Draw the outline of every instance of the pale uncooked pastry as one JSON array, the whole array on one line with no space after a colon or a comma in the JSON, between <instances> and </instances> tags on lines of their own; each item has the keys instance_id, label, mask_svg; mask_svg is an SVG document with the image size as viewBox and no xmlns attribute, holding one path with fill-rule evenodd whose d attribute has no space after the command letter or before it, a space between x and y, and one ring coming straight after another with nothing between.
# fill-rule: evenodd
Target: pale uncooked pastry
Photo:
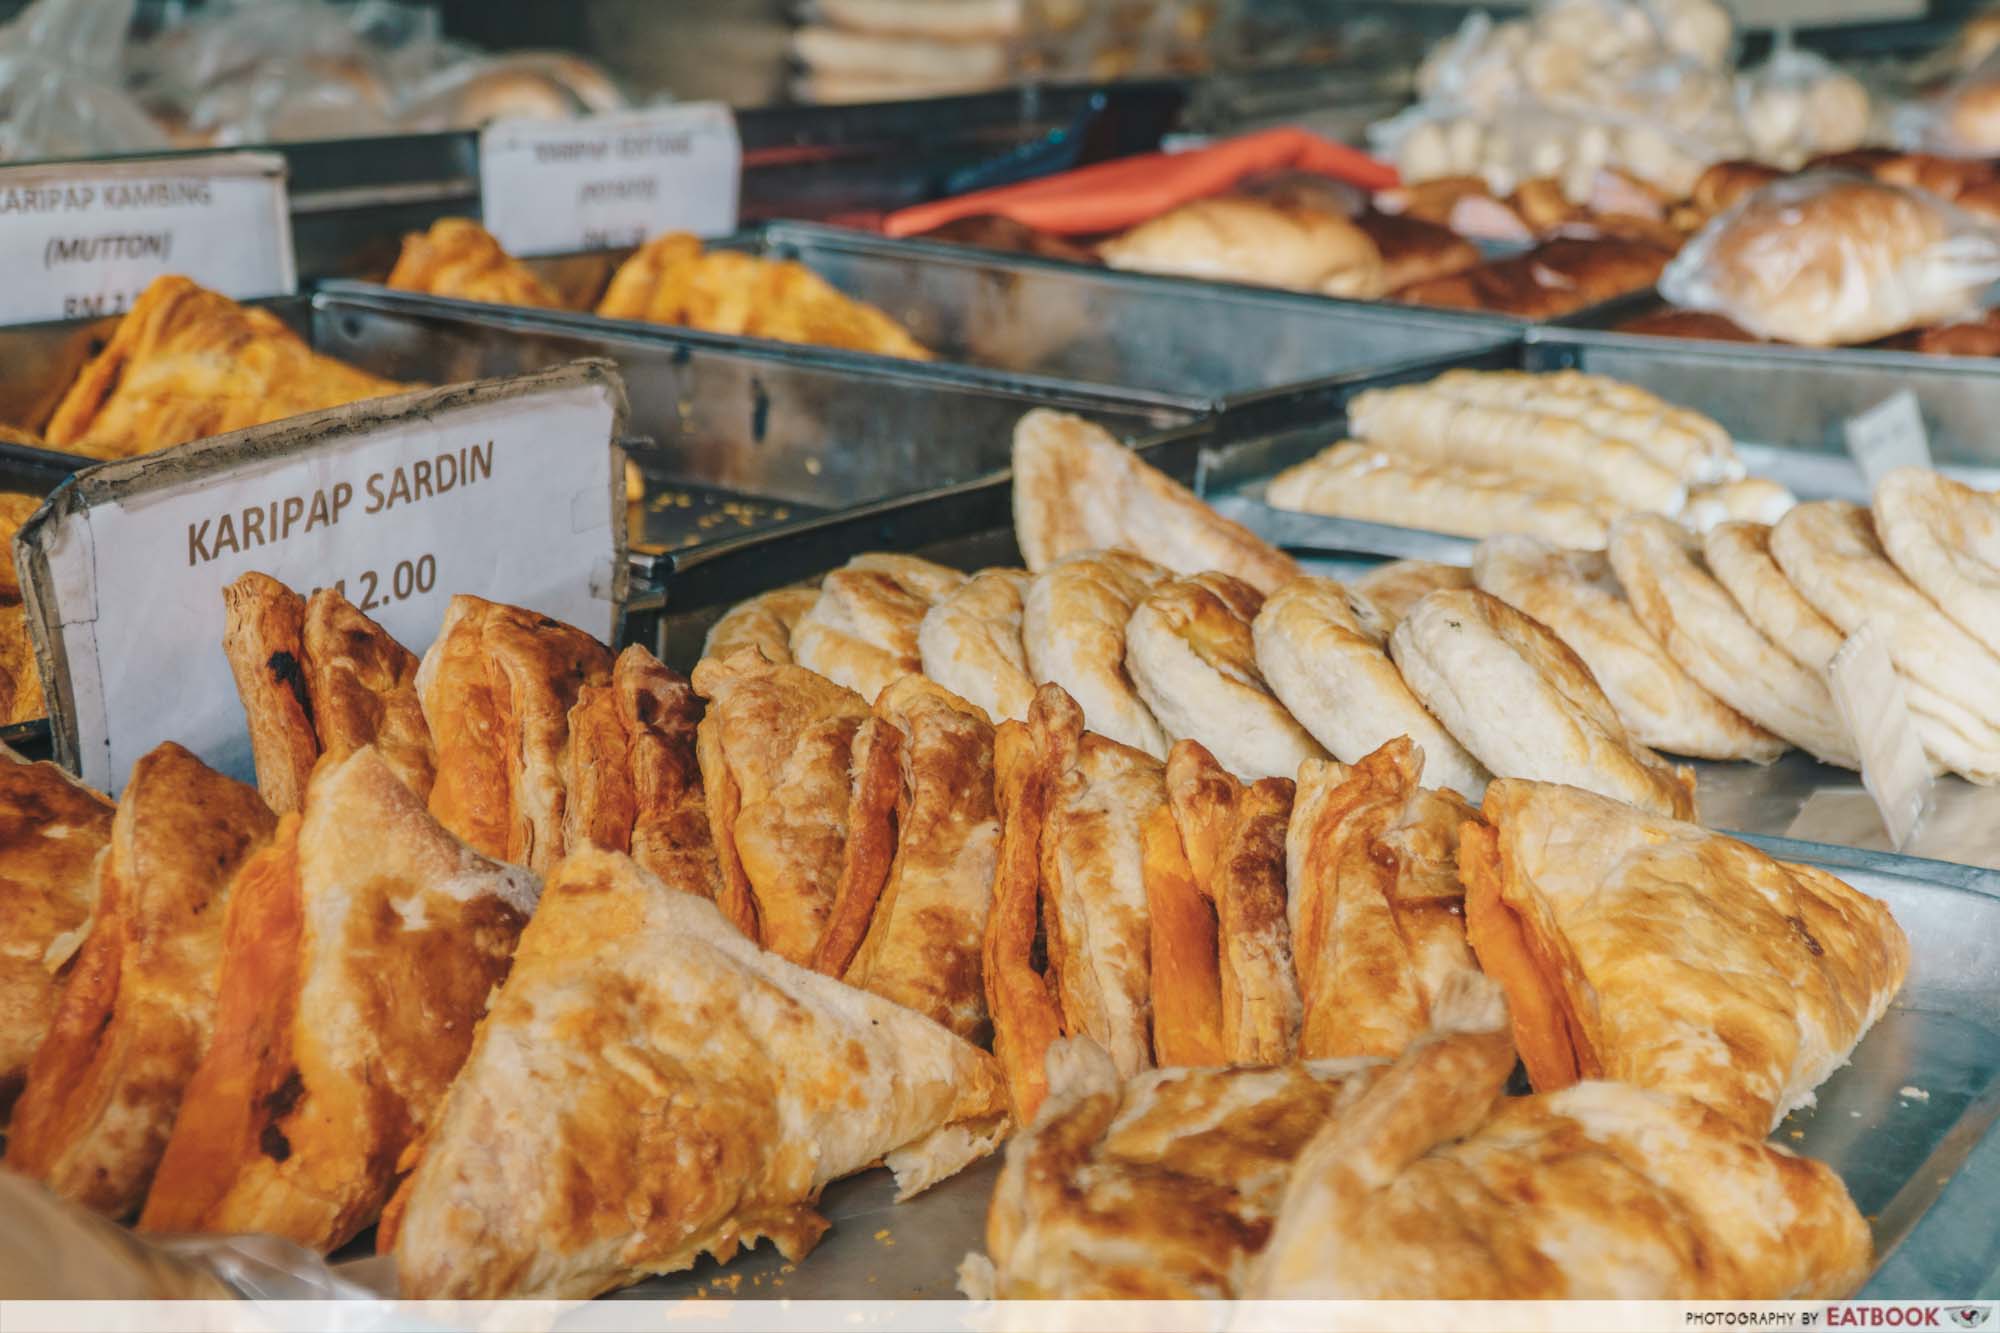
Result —
<instances>
[{"instance_id":1,"label":"pale uncooked pastry","mask_svg":"<svg viewBox=\"0 0 2000 1333\"><path fill-rule=\"evenodd\" d=\"M1023 601L1032 578L1023 570L995 569L982 571L932 606L919 626L918 641L924 675L979 707L996 723L1008 719L1024 721L1035 690L1023 641Z\"/></svg>"},{"instance_id":2,"label":"pale uncooked pastry","mask_svg":"<svg viewBox=\"0 0 2000 1333\"><path fill-rule=\"evenodd\" d=\"M1547 491L1515 474L1430 462L1350 440L1338 444L1272 478L1265 489L1265 501L1275 508L1478 537L1514 532L1527 533L1566 546L1600 550L1606 539L1611 507Z\"/></svg>"},{"instance_id":3,"label":"pale uncooked pastry","mask_svg":"<svg viewBox=\"0 0 2000 1333\"><path fill-rule=\"evenodd\" d=\"M1023 639L1030 670L1037 684L1057 683L1082 707L1087 729L1164 760L1171 742L1136 691L1125 665L1127 623L1150 589L1171 576L1169 571L1127 551L1088 551L1060 559L1033 579L1023 603Z\"/></svg>"},{"instance_id":4,"label":"pale uncooked pastry","mask_svg":"<svg viewBox=\"0 0 2000 1333\"><path fill-rule=\"evenodd\" d=\"M1549 412L1472 401L1449 389L1423 384L1369 390L1356 396L1348 407L1349 427L1358 438L1435 462L1555 481L1567 495L1612 501L1618 506L1678 515L1687 498L1687 482L1631 441L1599 433L1581 421Z\"/></svg>"},{"instance_id":5,"label":"pale uncooked pastry","mask_svg":"<svg viewBox=\"0 0 2000 1333\"><path fill-rule=\"evenodd\" d=\"M1347 587L1373 607L1384 637L1393 630L1414 603L1431 592L1448 588L1472 588L1473 584L1470 568L1421 560L1400 560L1383 564L1352 580Z\"/></svg>"},{"instance_id":6,"label":"pale uncooked pastry","mask_svg":"<svg viewBox=\"0 0 2000 1333\"><path fill-rule=\"evenodd\" d=\"M1643 388L1618 380L1570 369L1546 372L1453 370L1437 378L1428 387L1464 401L1515 410L1539 412L1577 422L1605 438L1629 443L1689 484L1712 485L1742 479L1745 470L1728 430L1699 412L1671 405Z\"/></svg>"},{"instance_id":7,"label":"pale uncooked pastry","mask_svg":"<svg viewBox=\"0 0 2000 1333\"><path fill-rule=\"evenodd\" d=\"M1761 477L1748 478L1693 488L1682 519L1686 525L1698 532L1705 532L1724 522L1735 520L1775 523L1798 502L1796 497L1780 483Z\"/></svg>"},{"instance_id":8,"label":"pale uncooked pastry","mask_svg":"<svg viewBox=\"0 0 2000 1333\"><path fill-rule=\"evenodd\" d=\"M1694 778L1690 769L1676 769L1630 738L1582 660L1542 624L1478 590L1445 590L1420 600L1391 636L1391 656L1414 692L1466 749L1498 777L1527 777L1585 788L1677 819L1694 817Z\"/></svg>"},{"instance_id":9,"label":"pale uncooked pastry","mask_svg":"<svg viewBox=\"0 0 2000 1333\"><path fill-rule=\"evenodd\" d=\"M1428 711L1411 690L1386 652L1386 635L1368 603L1334 580L1304 575L1269 598L1252 625L1258 665L1273 692L1314 737L1339 760L1353 764L1395 737L1408 735L1423 753L1422 782L1430 787L1449 787L1476 801L1487 780L1487 772Z\"/></svg>"},{"instance_id":10,"label":"pale uncooked pastry","mask_svg":"<svg viewBox=\"0 0 2000 1333\"><path fill-rule=\"evenodd\" d=\"M1705 532L1702 552L1714 577L1726 589L1750 622L1803 667L1823 675L1827 665L1844 641L1841 632L1797 592L1770 554L1771 528L1768 524L1729 520Z\"/></svg>"},{"instance_id":11,"label":"pale uncooked pastry","mask_svg":"<svg viewBox=\"0 0 2000 1333\"><path fill-rule=\"evenodd\" d=\"M1251 586L1229 576L1211 572L1167 581L1155 586L1134 612L1126 628L1126 665L1138 693L1170 738L1198 740L1226 770L1247 782L1266 777L1293 778L1303 760L1326 758L1324 750L1273 692L1258 668L1251 626L1265 600Z\"/></svg>"},{"instance_id":12,"label":"pale uncooked pastry","mask_svg":"<svg viewBox=\"0 0 2000 1333\"><path fill-rule=\"evenodd\" d=\"M964 574L916 557L891 553L870 553L857 556L823 579L816 602L793 625L790 644L792 660L862 695L870 703L900 676L922 671L917 632L932 603L965 583Z\"/></svg>"},{"instance_id":13,"label":"pale uncooked pastry","mask_svg":"<svg viewBox=\"0 0 2000 1333\"><path fill-rule=\"evenodd\" d=\"M1665 650L1627 606L1606 558L1599 553L1562 552L1527 537L1501 537L1482 542L1473 559L1475 585L1549 627L1582 659L1632 737L1643 744L1700 758L1773 761L1787 746L1703 689Z\"/></svg>"},{"instance_id":14,"label":"pale uncooked pastry","mask_svg":"<svg viewBox=\"0 0 2000 1333\"><path fill-rule=\"evenodd\" d=\"M1123 547L1182 575L1214 570L1240 577L1267 595L1301 572L1297 562L1236 522L1226 518L1172 478L1145 463L1100 426L1073 415L1045 408L1027 412L1016 425L1012 450L1014 516L1017 542L1028 570L1039 573L1062 556L1093 549Z\"/></svg>"},{"instance_id":15,"label":"pale uncooked pastry","mask_svg":"<svg viewBox=\"0 0 2000 1333\"><path fill-rule=\"evenodd\" d=\"M1728 592L1709 574L1700 554L1699 540L1662 516L1632 514L1614 526L1608 556L1639 620L1694 679L1744 716L1827 762L1858 769L1858 755L1821 673L1803 667L1750 622Z\"/></svg>"},{"instance_id":16,"label":"pale uncooked pastry","mask_svg":"<svg viewBox=\"0 0 2000 1333\"><path fill-rule=\"evenodd\" d=\"M1899 570L1962 628L1995 653L2000 653L2000 496L1975 489L1924 468L1906 467L1889 472L1876 485L1872 512L1882 545Z\"/></svg>"},{"instance_id":17,"label":"pale uncooked pastry","mask_svg":"<svg viewBox=\"0 0 2000 1333\"><path fill-rule=\"evenodd\" d=\"M1771 531L1771 555L1800 594L1848 636L1873 620L1900 676L1928 687L1924 696L1912 692L1910 704L1925 750L1941 765L1983 785L2000 780L2000 659L1960 628L1896 569L1878 542L1868 510L1848 502L1828 500L1800 504Z\"/></svg>"}]
</instances>

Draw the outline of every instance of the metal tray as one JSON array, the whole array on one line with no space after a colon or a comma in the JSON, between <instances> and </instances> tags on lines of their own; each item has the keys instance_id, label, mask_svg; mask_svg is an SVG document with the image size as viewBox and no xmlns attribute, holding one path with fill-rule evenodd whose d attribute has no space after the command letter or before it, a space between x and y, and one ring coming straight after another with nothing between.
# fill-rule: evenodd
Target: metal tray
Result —
<instances>
[{"instance_id":1,"label":"metal tray","mask_svg":"<svg viewBox=\"0 0 2000 1333\"><path fill-rule=\"evenodd\" d=\"M1889 903L1912 942L1912 975L1894 1006L1841 1071L1819 1090L1816 1105L1789 1117L1774 1134L1777 1142L1835 1166L1874 1229L1880 1266L1863 1295L1873 1298L1961 1297L2000 1278L2000 1213L1990 1203L2000 1184L2000 1054L2000 873L1909 856L1752 835L1747 840L1776 856L1819 865ZM753 536L690 554L667 574L660 653L679 669L691 669L709 625L738 600L837 566L865 550L907 550L964 570L1020 562L1011 527L1011 483L1002 478L882 504L784 533ZM686 1274L644 1282L624 1294L652 1298L692 1296L827 1298L932 1297L951 1294L953 1269L967 1251L984 1248L984 1215L994 1168L990 1163L928 1196L894 1207L886 1172L872 1172L829 1188L826 1203L835 1226L819 1252L791 1270L768 1248L748 1253L726 1267L706 1263ZM1200 440L1184 435L1149 446L1148 461L1185 480L1196 468Z\"/></svg>"},{"instance_id":2,"label":"metal tray","mask_svg":"<svg viewBox=\"0 0 2000 1333\"><path fill-rule=\"evenodd\" d=\"M1649 292L1625 297L1528 331L1530 364L1544 368L1576 363L1640 383L1666 396L1700 405L1742 438L1773 438L1803 445L1818 440L1839 451L1841 422L1906 386L1923 402L1934 455L1948 462L2000 458L1992 426L2000 401L2000 358L1933 355L1904 350L1864 347L1821 349L1775 344L1728 342L1615 332L1612 325L1662 307L1656 295Z\"/></svg>"},{"instance_id":3,"label":"metal tray","mask_svg":"<svg viewBox=\"0 0 2000 1333\"><path fill-rule=\"evenodd\" d=\"M1405 306L1353 302L1242 285L1188 281L801 223L771 223L714 244L759 255L798 261L845 293L880 306L941 358L919 370L973 367L1052 390L1115 392L1142 404L1193 412L1228 411L1241 420L1272 425L1319 415L1318 400L1346 376L1507 344L1517 333L1508 325ZM664 326L595 316L588 310L626 250L527 261L577 309L516 311L554 327L652 334ZM772 348L770 340L730 337L728 345ZM479 310L479 303L451 301L448 308Z\"/></svg>"},{"instance_id":4,"label":"metal tray","mask_svg":"<svg viewBox=\"0 0 2000 1333\"><path fill-rule=\"evenodd\" d=\"M365 285L335 283L312 296L267 303L321 351L395 380L444 384L538 369L586 356L606 356L618 363L631 399L629 454L648 480L630 527L635 550L656 552L902 493L984 476L1006 464L1015 420L1033 406L1054 406L1078 412L1127 437L1189 422L1189 412L1104 391L1053 387L949 371L915 371L881 358L651 329L637 334L602 321L592 330L550 326L495 307L393 294ZM112 325L104 321L0 328L0 421L37 426Z\"/></svg>"},{"instance_id":5,"label":"metal tray","mask_svg":"<svg viewBox=\"0 0 2000 1333\"><path fill-rule=\"evenodd\" d=\"M882 212L982 185L996 169L1022 175L1060 169L1081 159L1150 151L1171 126L1188 95L1184 80L1156 79L1084 84L1038 85L991 93L859 106L746 108L735 113L743 149L741 212L745 220ZM295 252L302 279L384 272L404 234L446 216L477 216L480 206L478 132L458 131L246 145L280 153L287 163Z\"/></svg>"},{"instance_id":6,"label":"metal tray","mask_svg":"<svg viewBox=\"0 0 2000 1333\"><path fill-rule=\"evenodd\" d=\"M1536 328L1511 352L1520 368L1543 370L1571 367L1618 378L1714 416L1732 431L1752 468L1808 498L1843 498L1865 503L1869 495L1861 473L1845 451L1841 422L1902 388L1914 391L1930 430L1934 460L1945 474L1989 489L2000 488L2000 443L1986 423L2000 418L2000 363L1911 357L1814 353ZM1311 456L1345 434L1344 411L1313 427L1255 437L1219 439L1202 451L1195 487L1218 509L1337 576L1349 576L1384 558L1413 558L1467 564L1476 541L1448 534L1278 510L1262 503L1262 487L1278 471ZM1716 827L1886 850L1888 838L1856 775L1793 752L1773 765L1696 761L1702 818ZM2000 869L2000 792L1948 776L1938 782L1932 808L1904 850L1912 854ZM1406 368L1375 384L1422 381L1453 367L1491 368L1496 358L1488 356ZM1342 388L1347 396L1371 386L1355 381ZM1887 363L1918 362L1913 371Z\"/></svg>"}]
</instances>

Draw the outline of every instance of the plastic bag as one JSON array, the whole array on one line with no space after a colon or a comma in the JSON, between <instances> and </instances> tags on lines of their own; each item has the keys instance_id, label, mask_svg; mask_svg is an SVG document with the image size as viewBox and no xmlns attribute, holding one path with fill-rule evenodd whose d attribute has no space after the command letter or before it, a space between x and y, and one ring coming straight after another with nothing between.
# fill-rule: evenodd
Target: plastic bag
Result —
<instances>
[{"instance_id":1,"label":"plastic bag","mask_svg":"<svg viewBox=\"0 0 2000 1333\"><path fill-rule=\"evenodd\" d=\"M1977 309L1986 288L2000 278L2000 232L1933 196L1837 172L1814 171L1766 185L1723 211L1688 242L1662 275L1658 289L1676 307L1719 313L1759 337L1813 346L1858 345L1907 329L1959 319Z\"/></svg>"},{"instance_id":2,"label":"plastic bag","mask_svg":"<svg viewBox=\"0 0 2000 1333\"><path fill-rule=\"evenodd\" d=\"M119 69L136 0L38 0L0 33L0 159L15 160L138 151L168 147L168 139L120 85Z\"/></svg>"},{"instance_id":3,"label":"plastic bag","mask_svg":"<svg viewBox=\"0 0 2000 1333\"><path fill-rule=\"evenodd\" d=\"M1957 157L1988 157L2000 155L2000 51L1995 51L1935 96L1903 103L1891 115L1892 136L1901 148Z\"/></svg>"},{"instance_id":4,"label":"plastic bag","mask_svg":"<svg viewBox=\"0 0 2000 1333\"><path fill-rule=\"evenodd\" d=\"M1734 139L1722 136L1706 142L1680 134L1654 118L1583 113L1526 101L1485 113L1464 113L1421 104L1369 128L1372 151L1394 162L1406 184L1448 177L1477 176L1495 195L1510 195L1523 181L1554 177L1571 203L1584 204L1591 196L1599 171L1613 167L1676 196L1685 196L1708 163L1733 155Z\"/></svg>"},{"instance_id":5,"label":"plastic bag","mask_svg":"<svg viewBox=\"0 0 2000 1333\"><path fill-rule=\"evenodd\" d=\"M1738 101L1751 155L1759 161L1793 170L1819 154L1850 151L1869 139L1873 113L1868 92L1860 82L1819 55L1794 48L1783 36L1768 62L1738 79Z\"/></svg>"}]
</instances>

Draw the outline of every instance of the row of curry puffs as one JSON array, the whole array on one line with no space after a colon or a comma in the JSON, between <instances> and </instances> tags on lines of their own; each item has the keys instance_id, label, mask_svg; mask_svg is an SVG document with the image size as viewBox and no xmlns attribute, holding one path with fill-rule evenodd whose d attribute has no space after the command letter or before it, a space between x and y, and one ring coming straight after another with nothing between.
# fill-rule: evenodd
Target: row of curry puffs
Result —
<instances>
[{"instance_id":1,"label":"row of curry puffs","mask_svg":"<svg viewBox=\"0 0 2000 1333\"><path fill-rule=\"evenodd\" d=\"M807 668L740 648L702 662L693 684L709 705L698 725L684 684L635 649L618 659L573 630L529 613L461 597L421 663L328 592L305 602L254 578L231 590L230 636L264 786L284 815L168 746L135 769L91 880L100 904L29 1072L9 1159L109 1213L143 1206L142 1226L270 1229L330 1249L376 1218L410 1295L588 1294L768 1235L794 1258L824 1229L810 1204L826 1181L885 1158L915 1190L992 1148L1013 1115L1030 1124L1068 1035L1101 1043L1120 1076L1168 1061L1289 1067L1300 1054L1390 1057L1434 1022L1446 992L1482 966L1505 986L1538 1091L1597 1076L1658 1085L1674 1051L1700 1053L1703 1022L1751 1023L1769 1038L1704 1065L1696 1092L1732 1134L1759 1134L1845 1056L1900 983L1907 947L1882 907L1834 881L1697 830L1565 789L1496 783L1482 820L1453 795L1420 788L1421 753L1399 740L1350 770L1331 763L1245 786L1189 741L1160 760L1085 729L1077 703L1055 687L1036 692L1026 722L1001 722L922 677L902 676L870 703ZM1633 944L1586 926L1599 893L1651 893L1662 842L1700 872L1675 876L1700 939L1672 976L1684 997L1643 1031L1660 983L1630 969ZM1806 1277L1745 1268L1743 1292L1845 1289L1866 1265L1866 1236L1830 1173L1817 1172L1815 1205L1844 1219ZM1574 823L1602 864L1533 866L1510 854ZM634 865L642 825L660 830L662 880ZM1747 877L1769 912L1727 916Z\"/></svg>"}]
</instances>

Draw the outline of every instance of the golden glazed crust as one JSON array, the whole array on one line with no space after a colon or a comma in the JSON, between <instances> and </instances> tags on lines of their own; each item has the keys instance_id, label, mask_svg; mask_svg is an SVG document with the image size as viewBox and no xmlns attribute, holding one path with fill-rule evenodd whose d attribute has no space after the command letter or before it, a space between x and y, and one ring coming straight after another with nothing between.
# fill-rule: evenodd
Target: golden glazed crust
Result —
<instances>
[{"instance_id":1,"label":"golden glazed crust","mask_svg":"<svg viewBox=\"0 0 2000 1333\"><path fill-rule=\"evenodd\" d=\"M1398 737L1354 765L1312 764L1303 767L1286 845L1289 922L1304 1013L1298 1055L1309 1060L1355 1055L1396 1056L1430 1026L1432 1009L1455 974L1475 968L1463 921L1463 890L1455 867L1462 824L1479 816L1455 794L1417 786L1422 757L1408 739Z\"/></svg>"},{"instance_id":2,"label":"golden glazed crust","mask_svg":"<svg viewBox=\"0 0 2000 1333\"><path fill-rule=\"evenodd\" d=\"M407 387L316 354L274 314L242 306L176 275L157 278L136 300L104 350L83 369L54 412L44 433L51 447L107 458L127 457L324 408L395 393Z\"/></svg>"},{"instance_id":3,"label":"golden glazed crust","mask_svg":"<svg viewBox=\"0 0 2000 1333\"><path fill-rule=\"evenodd\" d=\"M464 218L443 218L433 223L428 232L406 234L398 260L384 283L391 288L472 301L545 308L560 308L562 303L553 290L518 260L507 254L495 237L474 221Z\"/></svg>"},{"instance_id":4,"label":"golden glazed crust","mask_svg":"<svg viewBox=\"0 0 2000 1333\"><path fill-rule=\"evenodd\" d=\"M139 759L120 798L107 853L99 859L96 912L45 1039L35 1053L9 1129L6 1163L62 1196L109 1217L124 1218L140 1205L161 1155L183 1094L211 1032L229 883L237 866L269 838L277 821L255 791L209 770L183 748L169 742Z\"/></svg>"},{"instance_id":5,"label":"golden glazed crust","mask_svg":"<svg viewBox=\"0 0 2000 1333\"><path fill-rule=\"evenodd\" d=\"M295 812L301 808L307 780L320 753L305 665L304 628L307 602L285 585L259 572L246 573L224 589L225 623L223 646L245 711L260 792L274 813Z\"/></svg>"},{"instance_id":6,"label":"golden glazed crust","mask_svg":"<svg viewBox=\"0 0 2000 1333\"><path fill-rule=\"evenodd\" d=\"M425 1131L467 1052L490 993L500 984L538 888L531 874L470 852L437 823L381 755L365 747L316 769L302 816L289 817L272 843L248 862L233 887L225 924L213 1039L192 1077L139 1223L142 1231L274 1233L322 1253L336 1249L373 1221L390 1194L399 1157Z\"/></svg>"},{"instance_id":7,"label":"golden glazed crust","mask_svg":"<svg viewBox=\"0 0 2000 1333\"><path fill-rule=\"evenodd\" d=\"M78 784L52 762L28 763L0 754L0 1130L26 1079L29 1063L55 1017L64 970L77 949L91 913L96 858L110 840L114 806L98 794Z\"/></svg>"},{"instance_id":8,"label":"golden glazed crust","mask_svg":"<svg viewBox=\"0 0 2000 1333\"><path fill-rule=\"evenodd\" d=\"M436 751L437 773L428 801L429 812L446 828L480 854L500 859L507 855L510 825L507 765L496 700L487 667L483 627L502 609L498 604L461 593L449 602L438 636L421 661L415 684Z\"/></svg>"},{"instance_id":9,"label":"golden glazed crust","mask_svg":"<svg viewBox=\"0 0 2000 1333\"><path fill-rule=\"evenodd\" d=\"M435 778L435 752L415 684L419 660L333 588L316 591L306 604L303 631L306 689L312 704L312 721L322 753L339 759L370 745L420 800L427 799Z\"/></svg>"},{"instance_id":10,"label":"golden glazed crust","mask_svg":"<svg viewBox=\"0 0 2000 1333\"><path fill-rule=\"evenodd\" d=\"M1323 209L1285 206L1255 197L1225 196L1189 202L1099 245L1099 253L1111 268L1240 282L1361 299L1373 299L1388 291L1380 251L1368 233L1344 217Z\"/></svg>"},{"instance_id":11,"label":"golden glazed crust","mask_svg":"<svg viewBox=\"0 0 2000 1333\"><path fill-rule=\"evenodd\" d=\"M700 240L688 233L669 232L649 240L615 273L596 311L599 316L685 326L703 330L839 348L927 361L933 355L881 309L846 296L802 264L727 250L704 251Z\"/></svg>"},{"instance_id":12,"label":"golden glazed crust","mask_svg":"<svg viewBox=\"0 0 2000 1333\"><path fill-rule=\"evenodd\" d=\"M1140 696L1126 667L1126 626L1150 589L1169 578L1166 569L1122 549L1076 553L1060 560L1035 577L1024 599L1023 640L1031 672L1038 682L1060 686L1083 711L1087 725L1097 733L1164 760L1170 741Z\"/></svg>"},{"instance_id":13,"label":"golden glazed crust","mask_svg":"<svg viewBox=\"0 0 2000 1333\"><path fill-rule=\"evenodd\" d=\"M1861 1284L1873 1262L1868 1228L1832 1170L1747 1134L1688 1098L1614 1083L1586 1083L1552 1094L1500 1099L1514 1054L1490 1027L1454 1023L1423 1039L1325 1127L1300 1156L1247 1295L1291 1299L1799 1299L1844 1296Z\"/></svg>"},{"instance_id":14,"label":"golden glazed crust","mask_svg":"<svg viewBox=\"0 0 2000 1333\"><path fill-rule=\"evenodd\" d=\"M1165 772L1169 800L1196 887L1215 907L1218 930L1222 1057L1230 1064L1271 1065L1291 1059L1297 1051L1301 1011L1286 911L1286 828L1292 812L1294 785L1289 778L1265 778L1247 786L1231 775L1198 742L1180 741L1170 755Z\"/></svg>"},{"instance_id":15,"label":"golden glazed crust","mask_svg":"<svg viewBox=\"0 0 2000 1333\"><path fill-rule=\"evenodd\" d=\"M795 586L764 593L736 605L715 622L705 638L703 657L726 658L742 647L754 647L771 663L784 664L792 661L790 643L794 627L819 599L818 586Z\"/></svg>"},{"instance_id":16,"label":"golden glazed crust","mask_svg":"<svg viewBox=\"0 0 2000 1333\"><path fill-rule=\"evenodd\" d=\"M1506 986L1521 1054L1538 1092L1597 1077L1683 1092L1701 1101L1749 1135L1762 1135L1840 1065L1892 1000L1909 966L1908 941L1884 905L1818 870L1778 862L1742 843L1570 787L1502 780L1489 787L1482 811L1491 828L1468 828L1461 849L1471 939L1485 969Z\"/></svg>"},{"instance_id":17,"label":"golden glazed crust","mask_svg":"<svg viewBox=\"0 0 2000 1333\"><path fill-rule=\"evenodd\" d=\"M870 713L860 696L800 666L773 665L751 650L740 650L727 660L706 659L696 667L692 685L710 706L700 726L702 774L725 881L725 912L741 926L747 916L761 944L789 960L805 965L813 959L837 894L847 839L851 763L856 734Z\"/></svg>"},{"instance_id":18,"label":"golden glazed crust","mask_svg":"<svg viewBox=\"0 0 2000 1333\"><path fill-rule=\"evenodd\" d=\"M1293 1161L1318 1128L1357 1098L1382 1071L1378 1061L1286 1063L1274 1068L1160 1069L1123 1082L1102 1050L1085 1038L1071 1038L1051 1051L1052 1093L1036 1123L1013 1138L988 1211L986 1280L976 1296L1015 1299L1195 1300L1239 1297L1250 1260L1264 1247Z\"/></svg>"},{"instance_id":19,"label":"golden glazed crust","mask_svg":"<svg viewBox=\"0 0 2000 1333\"><path fill-rule=\"evenodd\" d=\"M981 946L991 904L1000 838L993 760L994 734L982 711L922 677L910 676L891 686L875 704L876 718L899 729L895 854L864 938L843 979L932 1019L967 1040L983 1046L991 1035L981 974Z\"/></svg>"},{"instance_id":20,"label":"golden glazed crust","mask_svg":"<svg viewBox=\"0 0 2000 1333\"><path fill-rule=\"evenodd\" d=\"M377 1237L393 1256L406 1298L587 1297L649 1275L686 1269L705 1251L725 1261L762 1236L797 1261L827 1226L811 1207L825 1183L885 1160L911 1194L992 1149L1007 1122L1004 1087L993 1058L903 1007L787 963L740 936L706 901L672 891L615 853L572 855L549 880L498 995Z\"/></svg>"},{"instance_id":21,"label":"golden glazed crust","mask_svg":"<svg viewBox=\"0 0 2000 1333\"><path fill-rule=\"evenodd\" d=\"M613 657L603 645L575 628L517 607L496 607L486 618L480 631L506 772L509 825L504 859L543 873L562 858L565 791L561 770L570 710L582 686L608 683Z\"/></svg>"}]
</instances>

